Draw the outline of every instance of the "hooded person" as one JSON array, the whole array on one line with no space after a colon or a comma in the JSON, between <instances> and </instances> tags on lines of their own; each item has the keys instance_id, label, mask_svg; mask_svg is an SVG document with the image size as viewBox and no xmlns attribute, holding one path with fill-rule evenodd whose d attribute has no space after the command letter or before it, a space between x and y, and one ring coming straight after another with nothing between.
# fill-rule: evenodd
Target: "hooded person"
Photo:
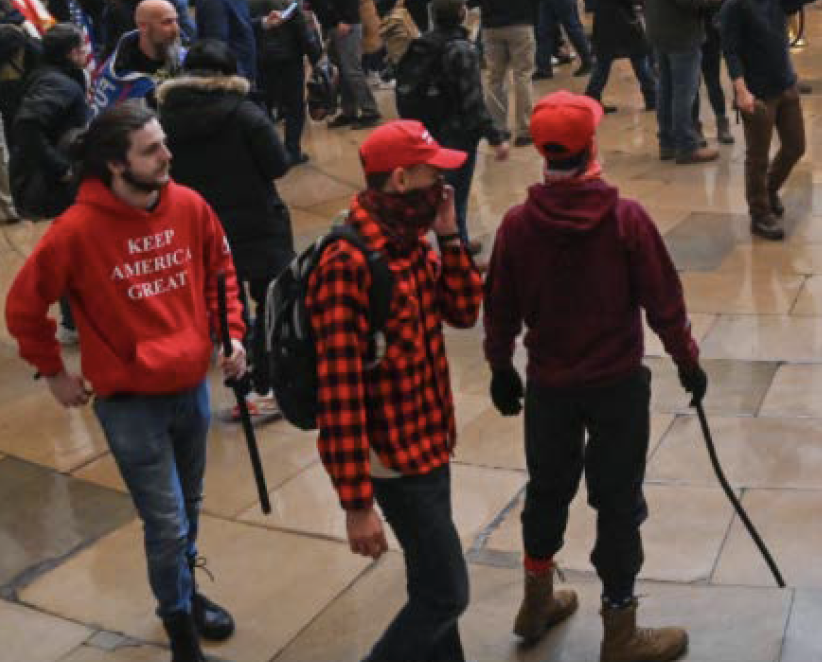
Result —
<instances>
[{"instance_id":1,"label":"hooded person","mask_svg":"<svg viewBox=\"0 0 822 662\"><path fill-rule=\"evenodd\" d=\"M246 283L256 306L254 327L247 341L252 349L252 378L257 394L266 395L270 388L264 342L265 299L269 283L288 265L294 256L292 229L289 211L279 195L274 180L283 176L289 168L289 159L272 123L263 110L249 98L250 83L238 73L237 59L225 43L217 40L201 40L193 45L187 55L183 75L162 84L157 92L161 122L166 133L169 147L175 156L170 169L175 180L198 191L215 210L227 234L239 279ZM263 397L252 408L273 413L273 400ZM226 174L225 164L230 164L230 176Z\"/></svg>"},{"instance_id":2,"label":"hooded person","mask_svg":"<svg viewBox=\"0 0 822 662\"><path fill-rule=\"evenodd\" d=\"M545 164L543 182L531 185L525 202L510 209L499 227L485 287L485 354L492 370L491 397L500 414L513 417L525 407L525 447L529 477L522 520L525 560L525 593L513 632L528 642L538 640L549 628L570 616L578 606L574 591L553 591L555 556L561 549L570 506L585 470L589 503L597 512L597 536L591 559L603 584L602 613L604 632L600 662L663 661L674 659L687 649L687 633L679 628L637 629L634 581L644 560L639 527L649 514L642 490L649 436L650 371L642 365L643 343L642 310L678 367L681 383L697 403L705 396L708 381L700 365L677 273L654 222L637 202L620 196L618 190L604 181L594 136L604 110L591 98L560 91L544 97L535 107L529 126L534 143ZM524 323L527 358L527 390L513 364L515 341Z\"/></svg>"}]
</instances>

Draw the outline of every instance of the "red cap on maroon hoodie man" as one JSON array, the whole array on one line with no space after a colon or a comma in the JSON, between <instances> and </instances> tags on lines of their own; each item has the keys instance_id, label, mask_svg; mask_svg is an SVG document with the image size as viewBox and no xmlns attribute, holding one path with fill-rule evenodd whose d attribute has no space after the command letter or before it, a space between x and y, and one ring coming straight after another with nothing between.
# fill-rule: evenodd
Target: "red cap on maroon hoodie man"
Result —
<instances>
[{"instance_id":1,"label":"red cap on maroon hoodie man","mask_svg":"<svg viewBox=\"0 0 822 662\"><path fill-rule=\"evenodd\" d=\"M601 104L590 97L574 94L565 90L561 90L543 97L535 106L531 115L530 131L536 148L547 161L570 159L593 147L596 130L604 114ZM590 156L594 156L594 149Z\"/></svg>"}]
</instances>

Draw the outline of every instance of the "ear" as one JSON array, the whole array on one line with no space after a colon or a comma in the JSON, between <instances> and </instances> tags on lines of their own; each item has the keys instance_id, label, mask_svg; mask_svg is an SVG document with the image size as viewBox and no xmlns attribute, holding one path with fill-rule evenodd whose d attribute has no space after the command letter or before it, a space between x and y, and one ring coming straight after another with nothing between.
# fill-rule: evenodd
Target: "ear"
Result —
<instances>
[{"instance_id":1,"label":"ear","mask_svg":"<svg viewBox=\"0 0 822 662\"><path fill-rule=\"evenodd\" d=\"M126 168L126 164L122 162L116 161L108 161L106 165L113 176L121 176L125 172Z\"/></svg>"},{"instance_id":2,"label":"ear","mask_svg":"<svg viewBox=\"0 0 822 662\"><path fill-rule=\"evenodd\" d=\"M407 190L408 184L408 173L404 168L398 167L393 170L387 183L386 189L388 192L403 193Z\"/></svg>"}]
</instances>

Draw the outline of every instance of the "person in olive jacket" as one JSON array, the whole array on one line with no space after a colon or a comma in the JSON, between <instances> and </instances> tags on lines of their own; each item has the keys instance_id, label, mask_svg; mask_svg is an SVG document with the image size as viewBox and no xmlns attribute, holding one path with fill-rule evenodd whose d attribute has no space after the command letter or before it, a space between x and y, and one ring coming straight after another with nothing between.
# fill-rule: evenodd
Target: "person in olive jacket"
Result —
<instances>
[{"instance_id":1,"label":"person in olive jacket","mask_svg":"<svg viewBox=\"0 0 822 662\"><path fill-rule=\"evenodd\" d=\"M650 47L644 28L641 6L634 0L597 0L594 13L592 42L597 56L595 64L585 92L586 95L600 101L608 81L613 61L622 58L629 58L643 96L646 110L654 110L656 106L656 78L652 70L650 60ZM618 109L613 106L604 106L606 112L614 112Z\"/></svg>"},{"instance_id":2,"label":"person in olive jacket","mask_svg":"<svg viewBox=\"0 0 822 662\"><path fill-rule=\"evenodd\" d=\"M157 91L161 123L167 135L168 146L174 155L170 171L174 180L198 191L215 210L225 229L239 279L248 283L250 293L256 304L256 322L248 340L251 347L252 381L256 391L264 395L269 388L264 342L265 297L268 285L294 257L292 228L288 210L278 194L274 181L288 171L289 160L272 123L263 110L248 97L250 83L237 74L237 60L226 44L216 40L204 40L194 44L186 57L183 76L165 82Z\"/></svg>"}]
</instances>

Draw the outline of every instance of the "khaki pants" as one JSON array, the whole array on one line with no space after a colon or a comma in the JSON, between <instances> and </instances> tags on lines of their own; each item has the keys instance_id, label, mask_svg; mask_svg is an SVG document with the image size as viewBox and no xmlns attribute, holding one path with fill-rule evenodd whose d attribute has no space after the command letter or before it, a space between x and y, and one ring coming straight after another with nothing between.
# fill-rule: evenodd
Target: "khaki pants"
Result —
<instances>
[{"instance_id":1,"label":"khaki pants","mask_svg":"<svg viewBox=\"0 0 822 662\"><path fill-rule=\"evenodd\" d=\"M486 103L497 128L507 129L508 101L507 75L510 68L513 74L515 103L514 121L515 125L515 137L529 137L530 116L532 111L532 76L535 64L535 48L534 29L531 24L496 28L482 28L485 57L487 61L489 81L486 97Z\"/></svg>"},{"instance_id":2,"label":"khaki pants","mask_svg":"<svg viewBox=\"0 0 822 662\"><path fill-rule=\"evenodd\" d=\"M0 116L0 222L5 222L18 217L14 207L9 185L8 164L9 158L8 147L5 138L4 128L2 120L2 116Z\"/></svg>"},{"instance_id":3,"label":"khaki pants","mask_svg":"<svg viewBox=\"0 0 822 662\"><path fill-rule=\"evenodd\" d=\"M761 217L770 214L769 191L778 192L805 151L805 135L800 96L795 85L777 97L766 100L757 99L753 114L742 113L746 143L745 171L746 175L746 195L751 217ZM780 147L772 162L768 162L774 128L779 136Z\"/></svg>"}]
</instances>

